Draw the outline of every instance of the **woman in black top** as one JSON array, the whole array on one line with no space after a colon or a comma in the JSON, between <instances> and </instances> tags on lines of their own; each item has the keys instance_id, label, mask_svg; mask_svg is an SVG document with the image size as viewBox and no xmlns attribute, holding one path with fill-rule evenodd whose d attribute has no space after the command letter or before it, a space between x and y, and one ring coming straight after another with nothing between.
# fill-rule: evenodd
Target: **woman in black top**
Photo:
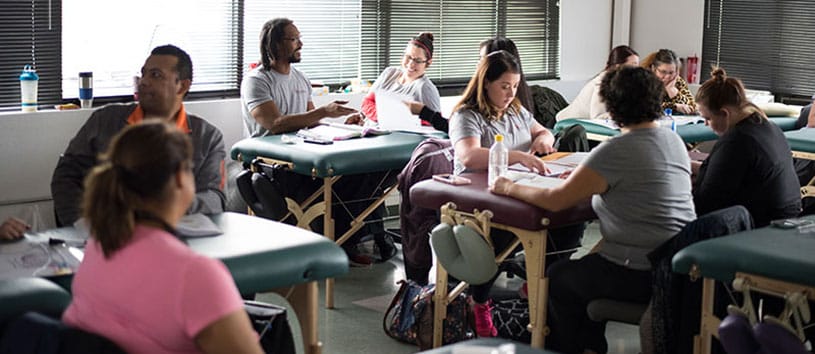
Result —
<instances>
[{"instance_id":1,"label":"woman in black top","mask_svg":"<svg viewBox=\"0 0 815 354\"><path fill-rule=\"evenodd\" d=\"M781 130L769 121L762 111L746 99L743 85L740 80L727 77L723 69L717 67L711 74L711 78L700 87L696 99L699 111L713 131L720 136L707 159L700 165L693 190L694 200L697 216L716 210L735 205L742 205L750 211L756 227L767 226L771 220L798 216L801 206L798 181L793 165L790 148Z\"/></svg>"}]
</instances>

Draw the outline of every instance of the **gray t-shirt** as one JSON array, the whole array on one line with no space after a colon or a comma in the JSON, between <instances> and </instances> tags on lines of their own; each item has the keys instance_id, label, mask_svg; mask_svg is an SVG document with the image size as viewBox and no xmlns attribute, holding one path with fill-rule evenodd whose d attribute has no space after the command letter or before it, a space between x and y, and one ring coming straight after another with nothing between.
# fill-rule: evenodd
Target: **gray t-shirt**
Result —
<instances>
[{"instance_id":1,"label":"gray t-shirt","mask_svg":"<svg viewBox=\"0 0 815 354\"><path fill-rule=\"evenodd\" d=\"M608 182L608 189L605 193L593 196L592 206L600 221L600 230L603 237L599 251L602 256L615 263L642 270L651 269L646 254L677 233L688 223L696 218L691 191L691 174L689 158L683 142L677 134L665 128L636 129L615 137L600 145L592 151L583 164L600 174Z\"/></svg>"},{"instance_id":2,"label":"gray t-shirt","mask_svg":"<svg viewBox=\"0 0 815 354\"><path fill-rule=\"evenodd\" d=\"M268 135L269 131L262 127L250 113L257 106L273 100L281 115L287 115L305 113L311 98L312 89L309 81L303 73L293 66L289 74L282 74L274 70L265 70L259 67L251 71L244 77L241 87L241 97L243 120L243 137L255 137Z\"/></svg>"},{"instance_id":3,"label":"gray t-shirt","mask_svg":"<svg viewBox=\"0 0 815 354\"><path fill-rule=\"evenodd\" d=\"M436 112L441 112L440 95L437 88L425 74L411 83L405 84L398 83L403 70L399 67L387 67L376 80L371 88L371 91L383 90L411 97L415 101L420 102L430 109Z\"/></svg>"},{"instance_id":4,"label":"gray t-shirt","mask_svg":"<svg viewBox=\"0 0 815 354\"><path fill-rule=\"evenodd\" d=\"M483 118L481 114L471 109L461 109L453 114L450 121L449 137L453 145L463 138L474 137L478 138L482 147L488 148L492 146L496 134L504 135L504 144L510 150L529 151L531 144L531 128L535 121L531 113L521 106L520 112L508 110L500 120L490 120ZM456 156L454 167L454 173L462 173L466 168Z\"/></svg>"}]
</instances>

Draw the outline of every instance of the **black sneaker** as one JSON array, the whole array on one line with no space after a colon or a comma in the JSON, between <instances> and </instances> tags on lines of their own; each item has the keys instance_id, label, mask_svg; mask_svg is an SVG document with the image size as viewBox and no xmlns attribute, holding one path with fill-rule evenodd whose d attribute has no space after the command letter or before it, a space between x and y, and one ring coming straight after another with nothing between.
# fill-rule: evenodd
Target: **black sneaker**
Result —
<instances>
[{"instance_id":1,"label":"black sneaker","mask_svg":"<svg viewBox=\"0 0 815 354\"><path fill-rule=\"evenodd\" d=\"M392 238L389 234L385 233L380 233L375 235L374 236L374 240L375 246L378 251L379 259L376 260L377 263L380 263L388 261L396 255L397 251Z\"/></svg>"}]
</instances>

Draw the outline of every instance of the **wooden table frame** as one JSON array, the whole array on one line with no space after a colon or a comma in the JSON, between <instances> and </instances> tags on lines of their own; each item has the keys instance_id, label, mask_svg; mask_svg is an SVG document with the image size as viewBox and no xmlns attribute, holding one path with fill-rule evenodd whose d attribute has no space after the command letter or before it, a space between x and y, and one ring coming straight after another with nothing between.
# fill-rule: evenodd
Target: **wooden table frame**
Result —
<instances>
[{"instance_id":1,"label":"wooden table frame","mask_svg":"<svg viewBox=\"0 0 815 354\"><path fill-rule=\"evenodd\" d=\"M548 279L545 275L545 260L547 244L548 230L532 231L506 225L491 222L492 212L488 210L482 211L475 210L471 213L456 210L456 205L450 202L441 207L441 214L442 222L453 225L462 224L472 227L492 245L489 229L494 228L505 230L514 234L518 239L496 256L495 262L500 262L509 256L518 244L522 244L525 251L525 256L529 297L530 322L528 329L532 335L532 341L531 346L535 348L543 348L545 337L550 332L546 325L548 290ZM442 345L443 322L446 316L447 305L459 294L465 290L468 285L462 282L448 294L447 272L442 265L436 262L436 285L434 297L434 321L433 346L438 347ZM546 226L550 222L547 218L541 221Z\"/></svg>"},{"instance_id":2,"label":"wooden table frame","mask_svg":"<svg viewBox=\"0 0 815 354\"><path fill-rule=\"evenodd\" d=\"M333 185L343 176L331 176L322 178L323 182L319 188L300 204L290 198L285 198L289 213L281 219L286 220L292 214L296 220L296 226L311 231L310 224L314 219L323 215L323 235L340 246L365 225L364 220L376 210L397 188L397 183L387 187L381 195L372 201L360 214L355 216L350 223L351 228L338 238L335 237L335 225L331 208L326 206L332 205L333 195ZM335 308L334 297L334 278L326 278L325 307L331 309ZM264 157L256 158L266 164L276 164L285 166L293 169L293 163ZM323 196L323 201L314 203L321 195ZM252 164L252 172L259 172ZM316 178L316 171L312 171L312 177Z\"/></svg>"},{"instance_id":3,"label":"wooden table frame","mask_svg":"<svg viewBox=\"0 0 815 354\"><path fill-rule=\"evenodd\" d=\"M714 313L715 279L711 278L704 278L703 281L700 333L694 337L694 354L710 354L711 350L712 338L714 337L718 339L718 330L721 320ZM808 300L815 300L815 287L807 286L773 279L751 274L738 272L740 273L736 273L734 282L742 282L749 285L751 291L782 297L786 294L796 292L804 294ZM699 274L698 269L691 269L691 278L698 278Z\"/></svg>"}]
</instances>

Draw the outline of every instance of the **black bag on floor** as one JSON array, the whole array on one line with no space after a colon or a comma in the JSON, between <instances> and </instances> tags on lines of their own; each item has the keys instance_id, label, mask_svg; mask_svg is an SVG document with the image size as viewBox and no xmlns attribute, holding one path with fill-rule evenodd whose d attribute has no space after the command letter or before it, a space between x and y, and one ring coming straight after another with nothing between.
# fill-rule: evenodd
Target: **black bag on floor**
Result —
<instances>
[{"instance_id":1,"label":"black bag on floor","mask_svg":"<svg viewBox=\"0 0 815 354\"><path fill-rule=\"evenodd\" d=\"M527 299L510 299L495 302L493 309L493 325L498 331L498 337L526 343L531 342L531 334L527 328L530 322L529 306Z\"/></svg>"},{"instance_id":2,"label":"black bag on floor","mask_svg":"<svg viewBox=\"0 0 815 354\"><path fill-rule=\"evenodd\" d=\"M250 318L252 326L259 335L259 341L265 353L270 354L294 354L296 353L291 329L287 320L286 308L266 303L254 301L244 301L244 307Z\"/></svg>"}]
</instances>

